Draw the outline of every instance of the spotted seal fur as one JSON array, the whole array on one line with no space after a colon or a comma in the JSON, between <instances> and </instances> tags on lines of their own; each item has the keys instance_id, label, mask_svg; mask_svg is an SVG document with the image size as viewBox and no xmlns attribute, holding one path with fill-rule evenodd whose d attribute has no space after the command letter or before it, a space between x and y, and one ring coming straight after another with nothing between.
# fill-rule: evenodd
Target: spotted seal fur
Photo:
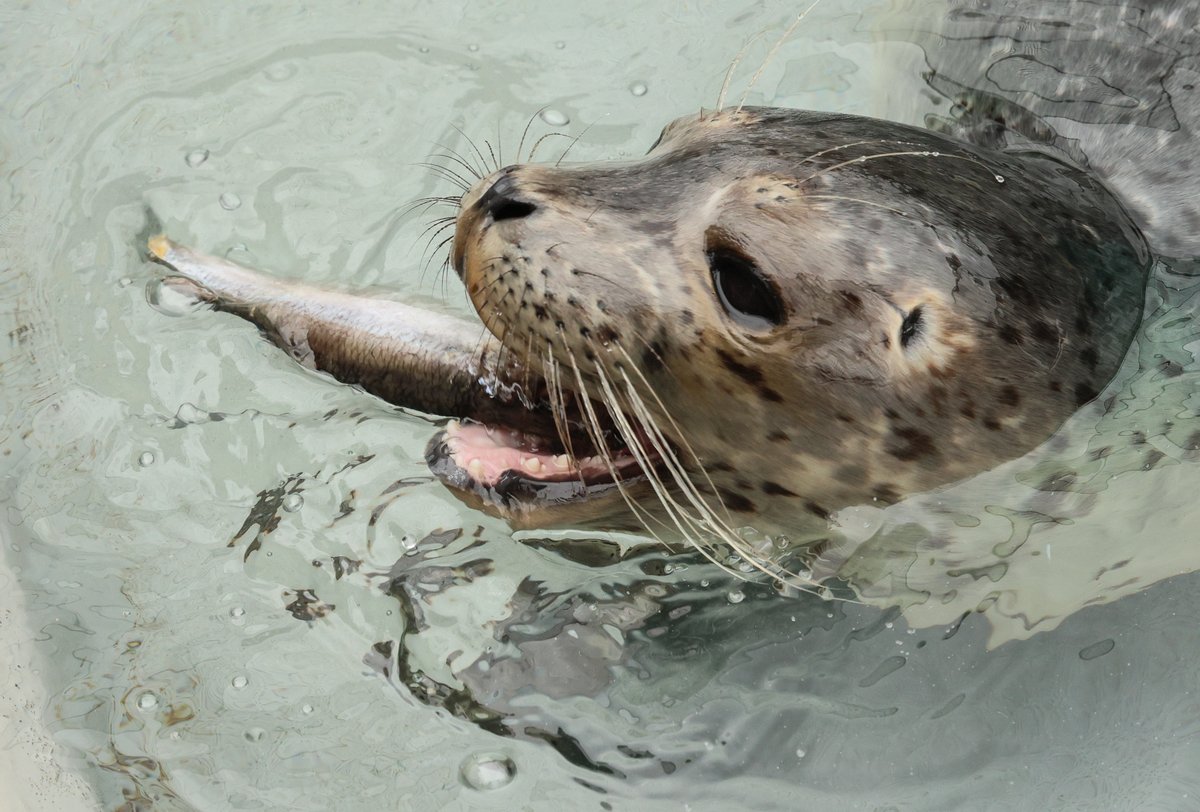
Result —
<instances>
[{"instance_id":1,"label":"spotted seal fur","mask_svg":"<svg viewBox=\"0 0 1200 812\"><path fill-rule=\"evenodd\" d=\"M975 474L1040 443L1112 377L1138 325L1150 256L1138 229L1112 194L1089 174L1049 154L1000 152L913 127L856 116L763 108L741 108L680 118L639 161L585 166L509 165L481 179L461 197L451 260L491 338L482 343L475 378L484 390L509 392L506 416L452 425L429 445L432 470L457 491L523 525L538 524L549 505L568 519L591 497L619 492L651 531L665 527L695 541L723 540L753 558L763 551L739 545L746 525L773 534L823 520L838 508L861 502L889 502ZM153 253L202 285L209 298L259 323L293 353L347 381L363 383L366 360L398 379L422 378L392 401L435 412L415 391L435 390L454 361L415 369L405 358L422 339L417 329L356 354L357 317L342 318L331 343L329 322L316 323L279 299L243 288L233 296L222 275L175 262L165 241ZM387 384L364 386L389 398ZM335 365L322 360L340 345Z\"/></svg>"}]
</instances>

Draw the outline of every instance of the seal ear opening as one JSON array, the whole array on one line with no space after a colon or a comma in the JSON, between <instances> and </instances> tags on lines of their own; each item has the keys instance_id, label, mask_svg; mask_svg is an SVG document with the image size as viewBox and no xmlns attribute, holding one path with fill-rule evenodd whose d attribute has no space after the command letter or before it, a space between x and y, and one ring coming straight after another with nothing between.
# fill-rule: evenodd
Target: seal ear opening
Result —
<instances>
[{"instance_id":1,"label":"seal ear opening","mask_svg":"<svg viewBox=\"0 0 1200 812\"><path fill-rule=\"evenodd\" d=\"M716 294L721 306L732 319L743 327L756 330L765 330L781 325L785 319L783 304L778 292L761 271L756 262L743 251L739 245L721 232L710 229L706 236L706 255Z\"/></svg>"}]
</instances>

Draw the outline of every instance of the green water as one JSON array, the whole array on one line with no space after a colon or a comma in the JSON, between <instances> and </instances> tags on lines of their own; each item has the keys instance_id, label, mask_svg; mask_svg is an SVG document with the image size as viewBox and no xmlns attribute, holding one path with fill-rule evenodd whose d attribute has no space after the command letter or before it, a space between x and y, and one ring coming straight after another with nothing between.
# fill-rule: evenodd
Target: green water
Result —
<instances>
[{"instance_id":1,"label":"green water","mask_svg":"<svg viewBox=\"0 0 1200 812\"><path fill-rule=\"evenodd\" d=\"M825 602L717 580L695 562L652 553L613 563L603 542L632 547L639 538L522 535L465 508L429 478L422 455L433 424L300 369L236 318L147 300L157 274L134 245L149 205L175 238L248 264L330 285L386 288L408 301L469 314L456 280L440 273L412 200L453 190L420 163L451 149L473 162L514 152L527 123L545 158L604 159L642 154L669 119L714 104L727 67L743 43L769 27L733 75L736 100L796 9L785 3L662 3L357 3L338 8L279 2L181 10L171 4L101 2L0 9L0 319L9 338L1 357L3 583L25 608L4 620L25 658L8 663L43 699L8 717L0 748L25 747L18 726L44 725L60 763L85 781L101 809L139 809L1188 809L1200 804L1197 598L1200 383L1197 268L1182 201L1196 172L1182 148L1195 116L1195 20L1126 11L1010 25L1008 38L969 41L930 33L977 24L934 3L824 3L797 30L748 94L750 102L840 110L917 123L950 107L921 75L933 64L1052 114L1060 132L1111 148L1092 154L1147 217L1160 262L1148 295L1147 322L1104 406L1084 409L1041 454L890 509L845 510L829 563L859 577L863 603ZM1077 73L1014 69L1004 55L1037 53L1100 28L1128 62L1129 85L1109 91L1102 57L1077 60ZM1153 54L1176 54L1167 80L1148 81ZM512 781L463 777L510 759ZM1072 486L1047 490L1047 477L1069 468Z\"/></svg>"}]
</instances>

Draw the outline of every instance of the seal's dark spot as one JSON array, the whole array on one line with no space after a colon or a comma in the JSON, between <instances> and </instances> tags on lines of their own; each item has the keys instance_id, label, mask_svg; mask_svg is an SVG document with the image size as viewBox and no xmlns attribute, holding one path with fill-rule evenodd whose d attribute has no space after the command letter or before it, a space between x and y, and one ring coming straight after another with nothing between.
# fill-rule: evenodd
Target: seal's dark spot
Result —
<instances>
[{"instance_id":1,"label":"seal's dark spot","mask_svg":"<svg viewBox=\"0 0 1200 812\"><path fill-rule=\"evenodd\" d=\"M848 312L854 314L861 312L862 308L862 300L858 295L850 291L839 291L838 294L841 297L843 305Z\"/></svg>"},{"instance_id":2,"label":"seal's dark spot","mask_svg":"<svg viewBox=\"0 0 1200 812\"><path fill-rule=\"evenodd\" d=\"M880 502L887 504L893 504L899 501L900 495L898 490L892 484L876 484L873 488L873 497Z\"/></svg>"},{"instance_id":3,"label":"seal's dark spot","mask_svg":"<svg viewBox=\"0 0 1200 812\"><path fill-rule=\"evenodd\" d=\"M756 512L756 506L750 499L736 492L720 488L719 492L722 502L729 509L741 513L749 513Z\"/></svg>"},{"instance_id":4,"label":"seal's dark spot","mask_svg":"<svg viewBox=\"0 0 1200 812\"><path fill-rule=\"evenodd\" d=\"M775 482L767 480L762 482L761 487L762 491L769 495L794 497L798 497L798 494L783 486Z\"/></svg>"},{"instance_id":5,"label":"seal's dark spot","mask_svg":"<svg viewBox=\"0 0 1200 812\"><path fill-rule=\"evenodd\" d=\"M1057 341L1058 337L1057 331L1044 321L1038 320L1031 325L1031 333L1036 340L1046 343Z\"/></svg>"},{"instance_id":6,"label":"seal's dark spot","mask_svg":"<svg viewBox=\"0 0 1200 812\"><path fill-rule=\"evenodd\" d=\"M1089 383L1085 382L1081 382L1076 385L1074 389L1074 393L1077 406L1081 406L1094 399L1098 395L1098 391Z\"/></svg>"},{"instance_id":7,"label":"seal's dark spot","mask_svg":"<svg viewBox=\"0 0 1200 812\"><path fill-rule=\"evenodd\" d=\"M1200 429L1191 433L1185 442L1183 446L1185 450L1192 451L1200 450Z\"/></svg>"},{"instance_id":8,"label":"seal's dark spot","mask_svg":"<svg viewBox=\"0 0 1200 812\"><path fill-rule=\"evenodd\" d=\"M1052 381L1049 385L1050 389L1055 392L1060 392L1062 387L1060 382L1056 381Z\"/></svg>"},{"instance_id":9,"label":"seal's dark spot","mask_svg":"<svg viewBox=\"0 0 1200 812\"><path fill-rule=\"evenodd\" d=\"M826 520L831 516L830 512L818 504L810 501L805 504L807 511L824 520Z\"/></svg>"},{"instance_id":10,"label":"seal's dark spot","mask_svg":"<svg viewBox=\"0 0 1200 812\"><path fill-rule=\"evenodd\" d=\"M691 325L695 319L694 313L689 309L685 309L680 312L679 317L682 322L686 325Z\"/></svg>"},{"instance_id":11,"label":"seal's dark spot","mask_svg":"<svg viewBox=\"0 0 1200 812\"><path fill-rule=\"evenodd\" d=\"M1076 328L1080 333L1087 334L1091 333L1091 325L1090 320L1086 314L1082 312L1080 312L1077 317L1075 323Z\"/></svg>"},{"instance_id":12,"label":"seal's dark spot","mask_svg":"<svg viewBox=\"0 0 1200 812\"><path fill-rule=\"evenodd\" d=\"M789 435L784 432L777 430L772 430L767 436L769 441L776 442L790 442L791 439Z\"/></svg>"},{"instance_id":13,"label":"seal's dark spot","mask_svg":"<svg viewBox=\"0 0 1200 812\"><path fill-rule=\"evenodd\" d=\"M708 468L712 470L726 473L733 472L735 469L729 463L722 461L717 461L717 462L708 464Z\"/></svg>"},{"instance_id":14,"label":"seal's dark spot","mask_svg":"<svg viewBox=\"0 0 1200 812\"><path fill-rule=\"evenodd\" d=\"M843 465L835 472L834 477L837 481L854 485L860 484L866 480L866 471L862 466L856 465Z\"/></svg>"},{"instance_id":15,"label":"seal's dark spot","mask_svg":"<svg viewBox=\"0 0 1200 812\"><path fill-rule=\"evenodd\" d=\"M605 344L615 343L619 341L620 335L614 328L608 325L604 325L598 332L598 337L601 342Z\"/></svg>"},{"instance_id":16,"label":"seal's dark spot","mask_svg":"<svg viewBox=\"0 0 1200 812\"><path fill-rule=\"evenodd\" d=\"M999 421L992 417L987 417L982 422L986 429L993 431L998 431L1002 429L1002 426Z\"/></svg>"},{"instance_id":17,"label":"seal's dark spot","mask_svg":"<svg viewBox=\"0 0 1200 812\"><path fill-rule=\"evenodd\" d=\"M957 271L962 268L962 263L959 257L953 253L948 253L946 257L947 264L952 270Z\"/></svg>"},{"instance_id":18,"label":"seal's dark spot","mask_svg":"<svg viewBox=\"0 0 1200 812\"><path fill-rule=\"evenodd\" d=\"M781 402L784 400L783 396L770 387L765 385L758 387L759 394L766 400L773 402Z\"/></svg>"},{"instance_id":19,"label":"seal's dark spot","mask_svg":"<svg viewBox=\"0 0 1200 812\"><path fill-rule=\"evenodd\" d=\"M969 399L960 406L960 413L968 419L975 419L976 414L973 402L972 403Z\"/></svg>"},{"instance_id":20,"label":"seal's dark spot","mask_svg":"<svg viewBox=\"0 0 1200 812\"><path fill-rule=\"evenodd\" d=\"M1005 406L1016 407L1020 402L1020 397L1019 392L1015 386L1011 385L1006 385L999 390L998 397L998 402Z\"/></svg>"},{"instance_id":21,"label":"seal's dark spot","mask_svg":"<svg viewBox=\"0 0 1200 812\"><path fill-rule=\"evenodd\" d=\"M1080 354L1081 361L1088 366L1090 370L1095 370L1099 360L1097 352L1094 347L1087 347Z\"/></svg>"},{"instance_id":22,"label":"seal's dark spot","mask_svg":"<svg viewBox=\"0 0 1200 812\"><path fill-rule=\"evenodd\" d=\"M726 368L748 383L753 384L757 386L763 383L763 375L761 369L743 364L723 350L718 348L716 353Z\"/></svg>"},{"instance_id":23,"label":"seal's dark spot","mask_svg":"<svg viewBox=\"0 0 1200 812\"><path fill-rule=\"evenodd\" d=\"M887 448L888 453L902 461L910 461L937 454L932 436L910 426L894 429L892 441Z\"/></svg>"},{"instance_id":24,"label":"seal's dark spot","mask_svg":"<svg viewBox=\"0 0 1200 812\"><path fill-rule=\"evenodd\" d=\"M1183 370L1182 366L1175 362L1170 360L1164 360L1159 365L1160 374L1164 377L1169 378L1174 378L1183 374Z\"/></svg>"},{"instance_id":25,"label":"seal's dark spot","mask_svg":"<svg viewBox=\"0 0 1200 812\"><path fill-rule=\"evenodd\" d=\"M1022 343L1022 335L1020 331L1011 325L1005 324L999 330L999 336L1007 343L1014 345L1018 345Z\"/></svg>"}]
</instances>

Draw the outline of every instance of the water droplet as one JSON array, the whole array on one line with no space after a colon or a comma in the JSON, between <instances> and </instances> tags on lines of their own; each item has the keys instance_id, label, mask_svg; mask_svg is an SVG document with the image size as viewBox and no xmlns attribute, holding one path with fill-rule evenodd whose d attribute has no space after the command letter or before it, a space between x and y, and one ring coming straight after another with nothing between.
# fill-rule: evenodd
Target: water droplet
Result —
<instances>
[{"instance_id":1,"label":"water droplet","mask_svg":"<svg viewBox=\"0 0 1200 812\"><path fill-rule=\"evenodd\" d=\"M190 152L185 156L185 161L188 166L192 168L198 167L206 162L210 154L208 149L198 149Z\"/></svg>"},{"instance_id":2,"label":"water droplet","mask_svg":"<svg viewBox=\"0 0 1200 812\"><path fill-rule=\"evenodd\" d=\"M730 603L735 604L741 603L745 598L745 594L739 590L734 590L728 593L727 598Z\"/></svg>"},{"instance_id":3,"label":"water droplet","mask_svg":"<svg viewBox=\"0 0 1200 812\"><path fill-rule=\"evenodd\" d=\"M155 456L153 452L149 451L145 451L139 455L138 462L139 465L144 468L148 467L154 464L155 460Z\"/></svg>"},{"instance_id":4,"label":"water droplet","mask_svg":"<svg viewBox=\"0 0 1200 812\"><path fill-rule=\"evenodd\" d=\"M239 675L234 677L231 683L233 687L237 689L241 689L246 687L248 683L248 679L245 676Z\"/></svg>"},{"instance_id":5,"label":"water droplet","mask_svg":"<svg viewBox=\"0 0 1200 812\"><path fill-rule=\"evenodd\" d=\"M639 81L629 85L629 90L634 96L639 97L646 95L648 91L648 86L643 82Z\"/></svg>"},{"instance_id":6,"label":"water droplet","mask_svg":"<svg viewBox=\"0 0 1200 812\"><path fill-rule=\"evenodd\" d=\"M567 114L554 108L546 107L539 115L546 124L557 127L565 126L571 122Z\"/></svg>"},{"instance_id":7,"label":"water droplet","mask_svg":"<svg viewBox=\"0 0 1200 812\"><path fill-rule=\"evenodd\" d=\"M245 732L245 737L248 741L255 742L261 741L265 734L265 730L256 727L250 729Z\"/></svg>"},{"instance_id":8,"label":"water droplet","mask_svg":"<svg viewBox=\"0 0 1200 812\"><path fill-rule=\"evenodd\" d=\"M188 292L190 283L177 281L172 282L165 279L154 279L147 282L146 293L147 301L154 309L167 316L178 317L190 313L198 304L197 299Z\"/></svg>"},{"instance_id":9,"label":"water droplet","mask_svg":"<svg viewBox=\"0 0 1200 812\"><path fill-rule=\"evenodd\" d=\"M796 750L796 757L803 759L806 755L806 750L801 748Z\"/></svg>"},{"instance_id":10,"label":"water droplet","mask_svg":"<svg viewBox=\"0 0 1200 812\"><path fill-rule=\"evenodd\" d=\"M566 43L560 40L554 43L556 49L563 49L566 47Z\"/></svg>"},{"instance_id":11,"label":"water droplet","mask_svg":"<svg viewBox=\"0 0 1200 812\"><path fill-rule=\"evenodd\" d=\"M711 582L707 579L702 579L700 582L700 586L705 588L709 586Z\"/></svg>"},{"instance_id":12,"label":"water droplet","mask_svg":"<svg viewBox=\"0 0 1200 812\"><path fill-rule=\"evenodd\" d=\"M238 619L242 618L245 614L244 608L240 607L233 607L229 613L230 617L234 619Z\"/></svg>"},{"instance_id":13,"label":"water droplet","mask_svg":"<svg viewBox=\"0 0 1200 812\"><path fill-rule=\"evenodd\" d=\"M241 206L241 199L237 194L230 192L225 192L220 195L219 200L219 204L226 210L233 211Z\"/></svg>"},{"instance_id":14,"label":"water droplet","mask_svg":"<svg viewBox=\"0 0 1200 812\"><path fill-rule=\"evenodd\" d=\"M311 704L305 704L301 707L302 713L307 715L312 713L314 709Z\"/></svg>"},{"instance_id":15,"label":"water droplet","mask_svg":"<svg viewBox=\"0 0 1200 812\"><path fill-rule=\"evenodd\" d=\"M140 695L137 700L137 706L143 710L149 710L155 707L158 703L157 697L151 692L145 692Z\"/></svg>"},{"instance_id":16,"label":"water droplet","mask_svg":"<svg viewBox=\"0 0 1200 812\"><path fill-rule=\"evenodd\" d=\"M427 46L420 46L419 48L419 52L425 54L429 53L431 49Z\"/></svg>"},{"instance_id":17,"label":"water droplet","mask_svg":"<svg viewBox=\"0 0 1200 812\"><path fill-rule=\"evenodd\" d=\"M291 512L295 512L303 508L304 500L301 494L293 492L286 495L282 501L282 506L285 511Z\"/></svg>"},{"instance_id":18,"label":"water droplet","mask_svg":"<svg viewBox=\"0 0 1200 812\"><path fill-rule=\"evenodd\" d=\"M468 44L468 50L472 52L478 52L480 48L479 44L474 43Z\"/></svg>"},{"instance_id":19,"label":"water droplet","mask_svg":"<svg viewBox=\"0 0 1200 812\"><path fill-rule=\"evenodd\" d=\"M1005 180L1004 176L997 174L995 177L996 182L1001 184L1005 182Z\"/></svg>"},{"instance_id":20,"label":"water droplet","mask_svg":"<svg viewBox=\"0 0 1200 812\"><path fill-rule=\"evenodd\" d=\"M467 786L474 789L487 791L501 788L509 784L516 775L516 767L510 758L493 753L471 754L460 765L460 777Z\"/></svg>"},{"instance_id":21,"label":"water droplet","mask_svg":"<svg viewBox=\"0 0 1200 812\"><path fill-rule=\"evenodd\" d=\"M127 287L132 284L133 280L129 277L121 277L118 281L119 286L123 288Z\"/></svg>"}]
</instances>

